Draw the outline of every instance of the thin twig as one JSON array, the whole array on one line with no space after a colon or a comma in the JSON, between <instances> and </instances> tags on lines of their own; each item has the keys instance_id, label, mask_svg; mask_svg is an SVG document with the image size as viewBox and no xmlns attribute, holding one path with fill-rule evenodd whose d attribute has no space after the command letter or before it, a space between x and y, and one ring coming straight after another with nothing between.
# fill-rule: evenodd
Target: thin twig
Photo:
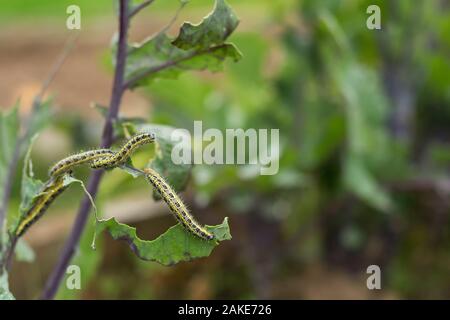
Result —
<instances>
[{"instance_id":1,"label":"thin twig","mask_svg":"<svg viewBox=\"0 0 450 320\"><path fill-rule=\"evenodd\" d=\"M62 51L44 81L39 92L34 98L30 114L26 120L24 125L25 131L19 138L14 148L13 155L7 169L8 173L7 177L6 177L4 190L0 207L0 229L3 233L7 231L3 229L6 224L6 213L11 195L13 183L15 179L16 171L20 156L22 147L26 141L30 138L31 132L31 128L30 124L39 111L39 108L42 102L44 96L57 73L61 68L64 62L73 48L78 37L78 33L73 36L69 36L66 41ZM8 245L5 265L8 267L10 264L10 260L15 249L16 241L10 241ZM4 265L3 260L0 265Z\"/></svg>"},{"instance_id":2,"label":"thin twig","mask_svg":"<svg viewBox=\"0 0 450 320\"><path fill-rule=\"evenodd\" d=\"M104 148L110 147L113 141L113 124L117 118L124 90L123 83L127 52L127 36L129 25L128 0L120 0L119 35L118 48L116 58L116 65L113 85L109 109L104 128L101 146ZM78 245L92 206L91 201L86 195L80 205L76 219L70 235L66 242L58 261L47 282L41 297L43 299L52 299L56 294L68 266L75 252ZM88 193L95 199L101 179L103 175L103 171L98 170L93 172L90 177L87 188Z\"/></svg>"},{"instance_id":3,"label":"thin twig","mask_svg":"<svg viewBox=\"0 0 450 320\"><path fill-rule=\"evenodd\" d=\"M75 32L70 35L66 41L63 50L58 59L54 64L48 75L44 81L40 91L36 97L35 100L41 101L43 98L50 85L53 81L64 62L70 53L73 49L76 42L80 34L81 33Z\"/></svg>"},{"instance_id":4,"label":"thin twig","mask_svg":"<svg viewBox=\"0 0 450 320\"><path fill-rule=\"evenodd\" d=\"M144 1L132 9L129 14L129 18L133 17L135 15L143 9L148 6L154 2L154 0L146 0L148 1Z\"/></svg>"},{"instance_id":5,"label":"thin twig","mask_svg":"<svg viewBox=\"0 0 450 320\"><path fill-rule=\"evenodd\" d=\"M171 28L174 23L175 23L178 18L179 15L182 10L187 4L189 2L182 2L174 15L167 25L158 33L164 33Z\"/></svg>"},{"instance_id":6,"label":"thin twig","mask_svg":"<svg viewBox=\"0 0 450 320\"><path fill-rule=\"evenodd\" d=\"M189 2L182 2L172 18L162 29L158 31L154 34L150 36L145 40L143 42L149 41L154 38L168 31L176 21L177 20L179 15L182 10L187 4ZM132 54L133 52L139 48L139 46L134 46L130 48L129 47L128 55Z\"/></svg>"}]
</instances>

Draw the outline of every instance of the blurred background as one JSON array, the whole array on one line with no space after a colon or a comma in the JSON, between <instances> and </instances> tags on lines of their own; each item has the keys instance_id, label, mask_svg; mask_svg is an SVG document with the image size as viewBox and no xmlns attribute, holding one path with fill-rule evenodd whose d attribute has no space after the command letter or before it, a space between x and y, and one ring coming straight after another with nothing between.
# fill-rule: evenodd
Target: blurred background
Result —
<instances>
[{"instance_id":1,"label":"blurred background","mask_svg":"<svg viewBox=\"0 0 450 320\"><path fill-rule=\"evenodd\" d=\"M244 166L195 166L183 197L199 220L207 224L219 224L225 216L229 217L233 239L222 243L206 258L169 267L138 260L125 243L113 241L106 233L97 240L97 251L92 251L93 219L89 223L73 263L82 267L82 290L68 290L62 285L58 299L164 299L168 298L207 299L229 298L350 299L450 298L450 2L442 0L346 1L310 0L227 0L242 22L231 38L244 54L239 63L228 62L222 73L187 72L175 80L158 80L147 87L126 94L121 110L125 117L144 117L149 121L193 130L193 120L203 120L203 128L279 128L281 149L279 174L272 176L261 176ZM49 165L67 155L99 144L103 119L91 103L108 105L112 79L109 47L117 26L114 0L0 0L0 107L6 110L20 98L21 114L26 115L36 94L71 33L65 27L67 5L76 4L81 7L82 27L77 43L49 89L54 115L52 124L43 131L34 146L32 155L36 176L44 179ZM17 298L37 298L71 228L83 191L72 187L27 234L26 239L35 252L35 262L16 262L10 275L11 289ZM150 187L121 172L114 171L104 178L96 203L101 214L136 226L140 238L153 239L175 223L163 203L152 201ZM133 21L129 38L139 41L163 28L174 15L179 5L177 0L156 1ZM214 0L190 0L169 32L174 36L184 20L197 22L211 10ZM366 283L368 265L380 265L382 290L367 290ZM380 5L382 30L368 30L366 8L372 4ZM10 210L17 210L19 203L19 186L17 182ZM145 162L146 150L135 156ZM89 172L79 171L79 177L86 179Z\"/></svg>"}]
</instances>

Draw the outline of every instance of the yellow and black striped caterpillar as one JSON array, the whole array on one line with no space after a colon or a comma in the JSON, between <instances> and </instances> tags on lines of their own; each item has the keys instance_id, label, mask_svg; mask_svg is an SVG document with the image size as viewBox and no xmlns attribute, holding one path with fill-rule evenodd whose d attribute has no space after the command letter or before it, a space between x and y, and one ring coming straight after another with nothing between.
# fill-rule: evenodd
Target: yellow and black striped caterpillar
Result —
<instances>
[{"instance_id":1,"label":"yellow and black striped caterpillar","mask_svg":"<svg viewBox=\"0 0 450 320\"><path fill-rule=\"evenodd\" d=\"M101 157L93 161L90 167L94 169L106 168L110 168L118 166L125 163L132 153L140 146L145 144L154 142L156 136L152 133L142 133L134 136L130 139L122 146L120 150L114 153L104 157Z\"/></svg>"},{"instance_id":2,"label":"yellow and black striped caterpillar","mask_svg":"<svg viewBox=\"0 0 450 320\"><path fill-rule=\"evenodd\" d=\"M114 155L114 152L109 149L95 149L97 150L92 150L73 155L63 159L58 162L50 169L49 174L52 178L63 174L68 172L74 168L72 167L79 165L87 163L92 163L94 160Z\"/></svg>"},{"instance_id":3,"label":"yellow and black striped caterpillar","mask_svg":"<svg viewBox=\"0 0 450 320\"><path fill-rule=\"evenodd\" d=\"M117 153L109 149L100 149L92 150L73 155L59 161L49 170L50 179L31 207L19 222L13 234L18 238L21 237L30 226L42 216L53 201L60 194L69 186L64 183L64 178L72 173L72 169L76 166L83 164L90 163L92 168L108 168L117 166L125 163L134 150L140 146L154 141L156 136L152 133L141 133L129 139Z\"/></svg>"},{"instance_id":4,"label":"yellow and black striped caterpillar","mask_svg":"<svg viewBox=\"0 0 450 320\"><path fill-rule=\"evenodd\" d=\"M60 175L55 178L50 180L44 188L43 190L27 212L21 219L18 224L14 233L17 238L21 237L29 227L41 217L46 211L51 204L56 198L59 195L68 187L68 184L65 184L64 180L67 175Z\"/></svg>"},{"instance_id":5,"label":"yellow and black striped caterpillar","mask_svg":"<svg viewBox=\"0 0 450 320\"><path fill-rule=\"evenodd\" d=\"M183 227L193 234L201 238L206 240L210 240L214 239L214 235L205 228L198 223L190 213L182 201L176 193L159 174L159 173L154 170L150 168L144 169L145 175L148 180L155 188L169 207L174 216L180 223Z\"/></svg>"}]
</instances>

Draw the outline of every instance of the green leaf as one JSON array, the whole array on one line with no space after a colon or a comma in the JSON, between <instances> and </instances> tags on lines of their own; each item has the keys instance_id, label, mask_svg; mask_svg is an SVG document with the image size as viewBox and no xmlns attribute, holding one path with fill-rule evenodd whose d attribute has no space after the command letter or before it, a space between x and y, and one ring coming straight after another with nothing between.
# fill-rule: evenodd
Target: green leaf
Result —
<instances>
[{"instance_id":1,"label":"green leaf","mask_svg":"<svg viewBox=\"0 0 450 320\"><path fill-rule=\"evenodd\" d=\"M28 262L33 262L35 259L35 254L34 250L30 247L26 241L21 238L20 238L17 243L15 250L16 259L19 261Z\"/></svg>"},{"instance_id":2,"label":"green leaf","mask_svg":"<svg viewBox=\"0 0 450 320\"><path fill-rule=\"evenodd\" d=\"M169 126L145 124L137 126L138 131L148 131L156 133L156 148L155 157L149 161L148 167L152 168L161 174L172 187L175 191L179 192L184 190L188 182L192 166L191 164L180 164L178 165L173 162L171 157L174 146L180 142L172 140L171 136L175 128ZM154 199L161 199L160 195L155 190L153 194ZM185 146L185 149L190 151L190 146Z\"/></svg>"},{"instance_id":3,"label":"green leaf","mask_svg":"<svg viewBox=\"0 0 450 320\"><path fill-rule=\"evenodd\" d=\"M170 266L183 261L190 261L194 259L209 256L214 248L222 241L231 239L228 222L228 218L225 218L222 224L215 226L206 226L207 229L214 234L218 241L213 240L209 241L203 240L193 235L187 231L179 224L170 228L163 234L154 240L143 240L138 237L136 233L136 228L117 222L114 217L107 220L100 220L97 225L97 233L106 230L114 240L123 240L127 242L132 250L140 259L148 261L154 261L166 266Z\"/></svg>"},{"instance_id":4,"label":"green leaf","mask_svg":"<svg viewBox=\"0 0 450 320\"><path fill-rule=\"evenodd\" d=\"M15 300L15 299L11 292L9 291L8 276L6 270L5 272L4 270L2 274L0 274L0 300Z\"/></svg>"},{"instance_id":5,"label":"green leaf","mask_svg":"<svg viewBox=\"0 0 450 320\"><path fill-rule=\"evenodd\" d=\"M198 25L193 25L189 23L184 24L177 38L173 40L166 35L164 30L141 44L134 45L129 48L125 76L129 88L147 84L155 78L175 78L182 72L188 70L209 70L213 72L222 70L222 63L227 57L237 61L241 58L241 54L233 44L225 43L226 38L236 29L239 21L224 0L217 0L215 10Z\"/></svg>"},{"instance_id":6,"label":"green leaf","mask_svg":"<svg viewBox=\"0 0 450 320\"><path fill-rule=\"evenodd\" d=\"M333 80L343 99L346 121L348 154L343 170L344 183L347 189L355 194L379 211L388 212L393 209L393 201L388 192L385 191L377 180L377 172L381 174L387 166L392 165L391 156L393 146L390 142L385 130L385 125L387 117L388 106L375 73L357 62L350 58L342 59L341 63L336 63L336 59L331 54L328 58Z\"/></svg>"},{"instance_id":7,"label":"green leaf","mask_svg":"<svg viewBox=\"0 0 450 320\"><path fill-rule=\"evenodd\" d=\"M48 125L51 119L52 115L50 107L51 103L51 100L47 100L45 101L41 101L34 112L32 113L32 117L30 118L28 126L29 126L28 132L27 143L29 143L33 137L35 135L41 131L46 125ZM24 148L27 149L29 145L25 145Z\"/></svg>"},{"instance_id":8,"label":"green leaf","mask_svg":"<svg viewBox=\"0 0 450 320\"><path fill-rule=\"evenodd\" d=\"M33 144L37 137L37 135L31 138L29 146L24 159L24 164L22 173L21 190L21 201L19 209L19 217L23 217L36 199L40 194L44 187L44 183L40 180L34 178L34 174L33 169L32 162L30 157Z\"/></svg>"},{"instance_id":9,"label":"green leaf","mask_svg":"<svg viewBox=\"0 0 450 320\"><path fill-rule=\"evenodd\" d=\"M186 22L182 25L179 35L172 43L179 48L184 50L209 48L213 45L218 45L223 44L226 40L238 26L239 20L233 11L227 4L225 0L217 0L213 11L208 16L204 18L202 22L196 25Z\"/></svg>"},{"instance_id":10,"label":"green leaf","mask_svg":"<svg viewBox=\"0 0 450 320\"><path fill-rule=\"evenodd\" d=\"M7 177L8 177L8 169L10 164L13 159L15 148L18 141L18 137L20 125L19 121L18 108L17 103L10 111L6 112L0 112L0 195L3 195Z\"/></svg>"},{"instance_id":11,"label":"green leaf","mask_svg":"<svg viewBox=\"0 0 450 320\"><path fill-rule=\"evenodd\" d=\"M171 44L171 39L163 32L141 44L134 46L130 51L125 72L126 81L130 82L130 88L150 83L154 78L175 78L182 72L188 70L209 70L215 72L221 70L223 61L228 58L238 61L242 56L233 44L223 44L199 50L190 50L186 51L178 48Z\"/></svg>"},{"instance_id":12,"label":"green leaf","mask_svg":"<svg viewBox=\"0 0 450 320\"><path fill-rule=\"evenodd\" d=\"M357 195L375 208L383 212L390 212L393 208L393 204L389 195L378 183L368 170L362 161L355 157L350 156L345 163L344 170L344 183L346 187L350 191Z\"/></svg>"}]
</instances>

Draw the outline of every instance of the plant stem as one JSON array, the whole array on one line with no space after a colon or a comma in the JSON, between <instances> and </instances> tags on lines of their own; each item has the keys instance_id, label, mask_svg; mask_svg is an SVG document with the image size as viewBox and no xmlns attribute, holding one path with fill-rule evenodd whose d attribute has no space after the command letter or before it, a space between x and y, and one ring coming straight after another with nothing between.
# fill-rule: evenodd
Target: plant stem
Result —
<instances>
[{"instance_id":1,"label":"plant stem","mask_svg":"<svg viewBox=\"0 0 450 320\"><path fill-rule=\"evenodd\" d=\"M101 147L106 148L110 147L114 139L113 130L113 126L114 122L117 118L123 94L125 90L123 85L127 51L127 36L129 25L129 0L120 0L119 21L119 36L114 79L109 109L103 132ZM52 299L56 294L64 275L68 265L74 254L78 245L92 206L89 197L85 196L80 205L76 219L70 235L66 242L62 252L56 265L51 274L41 295L41 299ZM104 172L99 170L92 173L89 179L87 190L94 200L97 193L99 185Z\"/></svg>"},{"instance_id":2,"label":"plant stem","mask_svg":"<svg viewBox=\"0 0 450 320\"><path fill-rule=\"evenodd\" d=\"M135 15L143 9L148 6L154 2L154 0L147 0L145 1L144 1L131 10L129 14L129 18L133 17Z\"/></svg>"}]
</instances>

